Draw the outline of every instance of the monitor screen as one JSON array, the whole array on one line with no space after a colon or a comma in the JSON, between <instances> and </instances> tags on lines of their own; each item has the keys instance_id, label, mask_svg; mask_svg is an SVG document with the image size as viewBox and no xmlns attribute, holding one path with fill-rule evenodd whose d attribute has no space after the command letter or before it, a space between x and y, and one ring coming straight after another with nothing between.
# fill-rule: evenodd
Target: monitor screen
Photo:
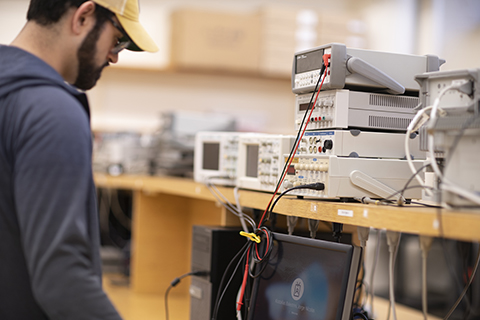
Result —
<instances>
[{"instance_id":1,"label":"monitor screen","mask_svg":"<svg viewBox=\"0 0 480 320\"><path fill-rule=\"evenodd\" d=\"M203 169L206 170L219 170L220 147L220 143L204 143L203 146Z\"/></svg>"},{"instance_id":2,"label":"monitor screen","mask_svg":"<svg viewBox=\"0 0 480 320\"><path fill-rule=\"evenodd\" d=\"M298 74L314 70L318 70L322 68L324 50L317 50L308 53L302 54L296 56L296 74Z\"/></svg>"},{"instance_id":3,"label":"monitor screen","mask_svg":"<svg viewBox=\"0 0 480 320\"><path fill-rule=\"evenodd\" d=\"M361 248L351 245L274 233L274 246L267 265L261 276L255 279L248 320L338 320L349 319L351 315L353 299L359 265Z\"/></svg>"},{"instance_id":4,"label":"monitor screen","mask_svg":"<svg viewBox=\"0 0 480 320\"><path fill-rule=\"evenodd\" d=\"M303 104L299 104L299 111L305 111L305 110L309 109L310 103L305 103Z\"/></svg>"},{"instance_id":5,"label":"monitor screen","mask_svg":"<svg viewBox=\"0 0 480 320\"><path fill-rule=\"evenodd\" d=\"M247 145L246 148L246 176L255 178L258 177L258 169L259 145Z\"/></svg>"}]
</instances>

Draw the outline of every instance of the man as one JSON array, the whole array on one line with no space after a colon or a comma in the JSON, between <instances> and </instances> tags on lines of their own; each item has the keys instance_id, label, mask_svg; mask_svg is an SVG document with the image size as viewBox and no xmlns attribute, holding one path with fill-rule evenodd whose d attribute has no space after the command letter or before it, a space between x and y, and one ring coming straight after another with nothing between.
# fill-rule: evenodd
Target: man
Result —
<instances>
[{"instance_id":1,"label":"man","mask_svg":"<svg viewBox=\"0 0 480 320\"><path fill-rule=\"evenodd\" d=\"M158 48L138 22L138 0L31 0L26 25L10 46L0 46L0 319L36 320L41 319L121 319L102 289L99 250L99 233L95 191L91 168L91 138L88 103L85 95L77 89L88 90L94 86L105 66L118 61L118 53L124 48L154 52Z\"/></svg>"}]
</instances>

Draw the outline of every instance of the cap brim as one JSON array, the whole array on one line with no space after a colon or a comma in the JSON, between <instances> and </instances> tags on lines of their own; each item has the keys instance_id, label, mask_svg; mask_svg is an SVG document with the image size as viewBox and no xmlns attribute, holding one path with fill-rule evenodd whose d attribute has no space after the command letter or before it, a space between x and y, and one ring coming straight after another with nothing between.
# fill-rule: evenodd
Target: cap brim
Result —
<instances>
[{"instance_id":1,"label":"cap brim","mask_svg":"<svg viewBox=\"0 0 480 320\"><path fill-rule=\"evenodd\" d=\"M157 45L139 22L130 20L117 14L115 15L128 35L133 43L126 49L133 51L138 51L157 52L159 49Z\"/></svg>"}]
</instances>

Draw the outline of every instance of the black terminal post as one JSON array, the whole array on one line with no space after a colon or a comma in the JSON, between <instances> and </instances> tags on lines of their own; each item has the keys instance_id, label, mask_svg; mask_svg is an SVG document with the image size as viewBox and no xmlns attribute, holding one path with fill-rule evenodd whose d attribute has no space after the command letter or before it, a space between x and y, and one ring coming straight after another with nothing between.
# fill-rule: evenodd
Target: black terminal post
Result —
<instances>
[{"instance_id":1,"label":"black terminal post","mask_svg":"<svg viewBox=\"0 0 480 320\"><path fill-rule=\"evenodd\" d=\"M334 149L333 148L333 141L329 139L327 140L325 140L324 143L322 150L324 153L328 150Z\"/></svg>"}]
</instances>

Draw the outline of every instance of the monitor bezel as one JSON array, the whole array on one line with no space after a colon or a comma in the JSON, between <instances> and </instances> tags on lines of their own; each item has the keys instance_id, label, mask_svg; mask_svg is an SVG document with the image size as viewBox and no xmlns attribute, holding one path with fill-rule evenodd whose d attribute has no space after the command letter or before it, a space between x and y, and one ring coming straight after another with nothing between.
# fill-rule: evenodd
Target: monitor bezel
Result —
<instances>
[{"instance_id":1,"label":"monitor bezel","mask_svg":"<svg viewBox=\"0 0 480 320\"><path fill-rule=\"evenodd\" d=\"M347 261L348 267L344 270L343 281L345 287L340 297L340 301L344 297L344 302L341 306L341 310L337 310L337 315L336 320L347 320L351 319L353 308L353 302L358 274L360 267L362 248L353 245L329 241L296 236L277 233L272 233L274 242L284 242L321 249L340 251L348 254ZM251 302L250 300L248 315L248 320L253 320L255 309L255 302L257 298L258 288L262 279L261 277L256 277L254 281L252 289Z\"/></svg>"}]
</instances>

